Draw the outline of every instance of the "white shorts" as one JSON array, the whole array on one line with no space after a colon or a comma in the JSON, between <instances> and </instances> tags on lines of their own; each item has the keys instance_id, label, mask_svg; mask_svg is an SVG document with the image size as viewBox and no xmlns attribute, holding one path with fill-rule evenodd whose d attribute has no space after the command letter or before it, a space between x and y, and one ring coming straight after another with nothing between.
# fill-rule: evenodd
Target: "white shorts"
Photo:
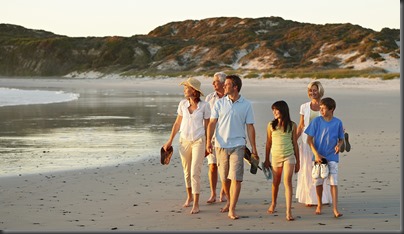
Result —
<instances>
[{"instance_id":1,"label":"white shorts","mask_svg":"<svg viewBox=\"0 0 404 234\"><path fill-rule=\"evenodd\" d=\"M212 153L207 156L206 157L208 161L208 165L213 164L217 164L217 159L215 154L213 153L215 152Z\"/></svg>"},{"instance_id":2,"label":"white shorts","mask_svg":"<svg viewBox=\"0 0 404 234\"><path fill-rule=\"evenodd\" d=\"M208 161L208 165L213 164L217 164L217 159L215 151L214 142L215 142L213 137L212 142L212 153L206 156L206 157Z\"/></svg>"},{"instance_id":3,"label":"white shorts","mask_svg":"<svg viewBox=\"0 0 404 234\"><path fill-rule=\"evenodd\" d=\"M328 177L324 179L320 177L316 179L313 179L313 183L317 186L322 185L324 182L325 179L329 185L338 185L338 163L334 161L329 161L328 163L329 171L329 175Z\"/></svg>"}]
</instances>

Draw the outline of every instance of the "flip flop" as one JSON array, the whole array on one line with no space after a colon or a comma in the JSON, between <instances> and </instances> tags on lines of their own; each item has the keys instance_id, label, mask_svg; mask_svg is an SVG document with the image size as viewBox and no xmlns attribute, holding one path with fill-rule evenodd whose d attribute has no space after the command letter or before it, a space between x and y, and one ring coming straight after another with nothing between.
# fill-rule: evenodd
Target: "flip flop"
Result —
<instances>
[{"instance_id":1,"label":"flip flop","mask_svg":"<svg viewBox=\"0 0 404 234\"><path fill-rule=\"evenodd\" d=\"M173 153L173 148L171 145L166 152L164 149L164 147L161 147L160 153L161 157L161 164L164 165L168 165L170 161L171 157Z\"/></svg>"},{"instance_id":2,"label":"flip flop","mask_svg":"<svg viewBox=\"0 0 404 234\"><path fill-rule=\"evenodd\" d=\"M261 163L262 170L267 180L273 179L272 178L272 168L267 168L264 166L264 162Z\"/></svg>"},{"instance_id":3,"label":"flip flop","mask_svg":"<svg viewBox=\"0 0 404 234\"><path fill-rule=\"evenodd\" d=\"M259 164L259 160L254 156L248 148L249 147L245 147L245 151L244 158L251 166L250 171L252 174L256 174L258 169L262 170L262 168L257 164Z\"/></svg>"},{"instance_id":4,"label":"flip flop","mask_svg":"<svg viewBox=\"0 0 404 234\"><path fill-rule=\"evenodd\" d=\"M251 162L251 151L247 148L249 147L245 147L245 151L244 158L245 159L249 162Z\"/></svg>"},{"instance_id":5,"label":"flip flop","mask_svg":"<svg viewBox=\"0 0 404 234\"><path fill-rule=\"evenodd\" d=\"M348 153L349 152L351 148L351 146L349 142L349 136L347 132L344 133L345 143L345 147L346 145L345 149Z\"/></svg>"},{"instance_id":6,"label":"flip flop","mask_svg":"<svg viewBox=\"0 0 404 234\"><path fill-rule=\"evenodd\" d=\"M339 152L343 153L345 150L345 140L343 140L342 143L341 148L340 146Z\"/></svg>"}]
</instances>

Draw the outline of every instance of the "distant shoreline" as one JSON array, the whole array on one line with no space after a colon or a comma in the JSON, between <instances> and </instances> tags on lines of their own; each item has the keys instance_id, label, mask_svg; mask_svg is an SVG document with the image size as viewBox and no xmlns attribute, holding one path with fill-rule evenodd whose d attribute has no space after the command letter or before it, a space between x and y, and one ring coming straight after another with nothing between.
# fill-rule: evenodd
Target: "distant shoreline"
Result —
<instances>
[{"instance_id":1,"label":"distant shoreline","mask_svg":"<svg viewBox=\"0 0 404 234\"><path fill-rule=\"evenodd\" d=\"M393 79L400 78L400 73L392 72L388 73L354 72L349 73L345 71L338 72L325 72L321 73L309 72L305 73L293 72L289 72L280 74L276 74L255 72L247 72L239 73L232 71L225 74L235 74L244 79L306 79L304 78L313 79L343 79L360 78L390 80ZM198 76L207 78L212 77L214 73L210 74L202 73L187 73L165 74L136 75L136 74L127 75L115 73L104 73L89 71L90 72L74 73L63 76L0 76L0 79L61 79L65 78L78 79L140 79L144 78L155 79L181 78Z\"/></svg>"}]
</instances>

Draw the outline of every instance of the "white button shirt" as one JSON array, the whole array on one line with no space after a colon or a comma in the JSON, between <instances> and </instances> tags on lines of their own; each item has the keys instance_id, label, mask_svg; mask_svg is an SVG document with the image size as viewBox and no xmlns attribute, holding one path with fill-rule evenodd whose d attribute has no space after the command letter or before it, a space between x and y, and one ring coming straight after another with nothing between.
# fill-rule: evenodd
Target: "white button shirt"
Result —
<instances>
[{"instance_id":1,"label":"white button shirt","mask_svg":"<svg viewBox=\"0 0 404 234\"><path fill-rule=\"evenodd\" d=\"M191 114L188 109L190 106L189 100L185 99L179 102L177 111L178 115L182 116L182 120L180 128L180 137L189 141L193 141L197 140L205 135L204 120L210 118L211 113L210 106L207 102L202 100L198 102L197 109Z\"/></svg>"}]
</instances>

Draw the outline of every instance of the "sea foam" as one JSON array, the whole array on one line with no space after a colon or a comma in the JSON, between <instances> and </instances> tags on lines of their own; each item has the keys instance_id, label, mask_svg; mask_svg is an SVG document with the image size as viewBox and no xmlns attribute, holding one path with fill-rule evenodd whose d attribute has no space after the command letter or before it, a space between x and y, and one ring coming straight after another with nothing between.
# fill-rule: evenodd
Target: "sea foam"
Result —
<instances>
[{"instance_id":1,"label":"sea foam","mask_svg":"<svg viewBox=\"0 0 404 234\"><path fill-rule=\"evenodd\" d=\"M78 99L80 95L75 93L68 93L61 91L34 90L26 90L7 88L0 88L0 107L3 106L27 105L34 104L44 104L66 102L76 100Z\"/></svg>"}]
</instances>

